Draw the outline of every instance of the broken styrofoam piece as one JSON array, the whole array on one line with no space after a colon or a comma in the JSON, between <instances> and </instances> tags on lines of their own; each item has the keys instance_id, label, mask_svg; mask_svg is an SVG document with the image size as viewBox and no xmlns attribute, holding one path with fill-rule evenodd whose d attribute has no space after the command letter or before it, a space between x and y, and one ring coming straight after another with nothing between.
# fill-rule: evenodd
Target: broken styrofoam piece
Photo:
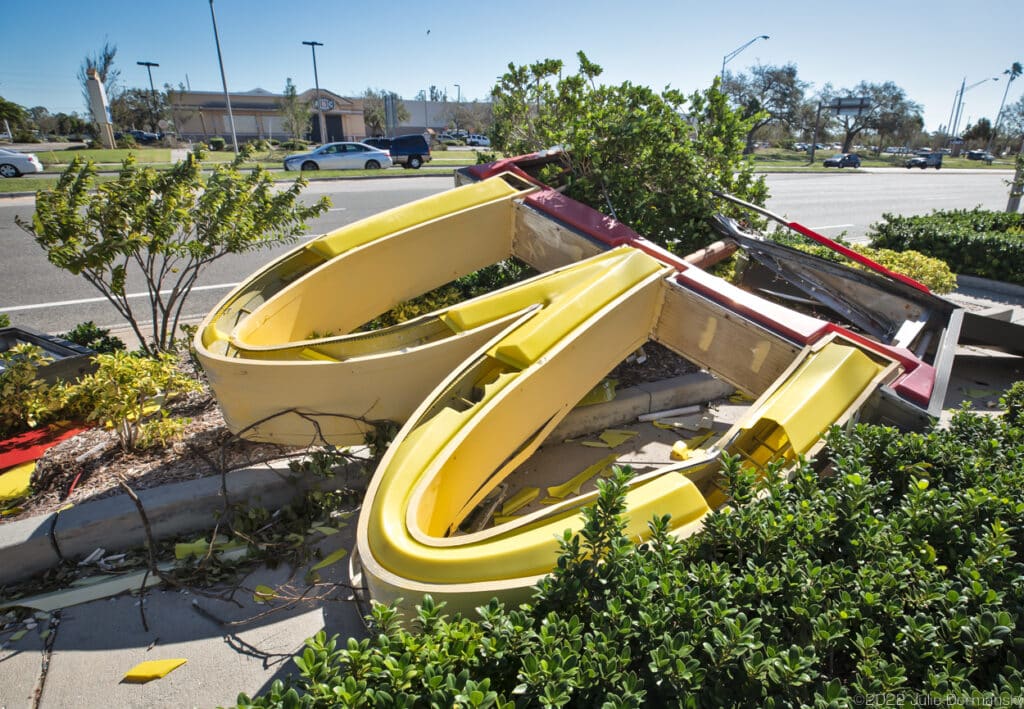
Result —
<instances>
[{"instance_id":1,"label":"broken styrofoam piece","mask_svg":"<svg viewBox=\"0 0 1024 709\"><path fill-rule=\"evenodd\" d=\"M668 418L690 414L697 413L702 410L703 406L699 404L695 404L676 408L643 414L638 417L638 422L648 422L660 419Z\"/></svg>"},{"instance_id":2,"label":"broken styrofoam piece","mask_svg":"<svg viewBox=\"0 0 1024 709\"><path fill-rule=\"evenodd\" d=\"M121 594L128 591L141 589L144 579L146 588L161 583L160 576L143 570L135 573L106 577L93 583L19 599L0 604L0 609L12 607L25 607L48 612ZM160 564L157 569L164 571L174 568L172 564Z\"/></svg>"},{"instance_id":3,"label":"broken styrofoam piece","mask_svg":"<svg viewBox=\"0 0 1024 709\"><path fill-rule=\"evenodd\" d=\"M79 562L78 561L78 566L86 566L94 564L103 558L106 552L105 548L99 547Z\"/></svg>"}]
</instances>

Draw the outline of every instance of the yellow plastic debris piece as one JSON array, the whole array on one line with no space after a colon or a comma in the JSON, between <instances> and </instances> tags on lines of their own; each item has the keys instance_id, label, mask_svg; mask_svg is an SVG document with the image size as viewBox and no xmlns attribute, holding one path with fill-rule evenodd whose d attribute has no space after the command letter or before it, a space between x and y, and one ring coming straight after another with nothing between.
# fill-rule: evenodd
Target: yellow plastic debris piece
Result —
<instances>
[{"instance_id":1,"label":"yellow plastic debris piece","mask_svg":"<svg viewBox=\"0 0 1024 709\"><path fill-rule=\"evenodd\" d=\"M615 399L618 380L614 379L604 379L596 386L576 404L576 408L602 403L607 403Z\"/></svg>"},{"instance_id":2,"label":"yellow plastic debris piece","mask_svg":"<svg viewBox=\"0 0 1024 709\"><path fill-rule=\"evenodd\" d=\"M581 441L580 444L587 447L600 448L608 448L612 447L607 443L602 441Z\"/></svg>"},{"instance_id":3,"label":"yellow plastic debris piece","mask_svg":"<svg viewBox=\"0 0 1024 709\"><path fill-rule=\"evenodd\" d=\"M583 484L612 464L617 458L617 454L611 454L589 466L564 484L548 488L548 497L557 500L563 499L570 494L578 495Z\"/></svg>"},{"instance_id":4,"label":"yellow plastic debris piece","mask_svg":"<svg viewBox=\"0 0 1024 709\"><path fill-rule=\"evenodd\" d=\"M501 508L501 515L506 516L511 515L527 505L539 496L540 489L536 487L528 487L521 490L506 501Z\"/></svg>"},{"instance_id":5,"label":"yellow plastic debris piece","mask_svg":"<svg viewBox=\"0 0 1024 709\"><path fill-rule=\"evenodd\" d=\"M685 441L677 441L673 446L670 454L672 459L682 461L688 460L693 455L693 450L689 448Z\"/></svg>"},{"instance_id":6,"label":"yellow plastic debris piece","mask_svg":"<svg viewBox=\"0 0 1024 709\"><path fill-rule=\"evenodd\" d=\"M682 461L687 460L698 450L700 446L714 435L714 431L710 431L687 441L679 441L674 444L671 453L673 459Z\"/></svg>"},{"instance_id":7,"label":"yellow plastic debris piece","mask_svg":"<svg viewBox=\"0 0 1024 709\"><path fill-rule=\"evenodd\" d=\"M162 678L178 667L186 663L187 659L179 658L174 659L147 661L138 664L128 671L123 679L124 682L133 683L144 683L156 679Z\"/></svg>"},{"instance_id":8,"label":"yellow plastic debris piece","mask_svg":"<svg viewBox=\"0 0 1024 709\"><path fill-rule=\"evenodd\" d=\"M638 431L634 431L619 429L607 429L600 434L599 438L611 448L616 448L616 447L638 435Z\"/></svg>"},{"instance_id":9,"label":"yellow plastic debris piece","mask_svg":"<svg viewBox=\"0 0 1024 709\"><path fill-rule=\"evenodd\" d=\"M17 500L28 495L30 490L31 476L35 469L35 461L30 461L12 467L0 474L0 502L7 502Z\"/></svg>"}]
</instances>

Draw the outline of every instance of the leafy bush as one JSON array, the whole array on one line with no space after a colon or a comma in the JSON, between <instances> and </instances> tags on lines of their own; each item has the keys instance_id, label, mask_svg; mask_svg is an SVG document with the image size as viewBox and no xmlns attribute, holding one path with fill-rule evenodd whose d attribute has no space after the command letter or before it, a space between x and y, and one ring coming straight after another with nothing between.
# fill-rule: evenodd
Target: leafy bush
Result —
<instances>
[{"instance_id":1,"label":"leafy bush","mask_svg":"<svg viewBox=\"0 0 1024 709\"><path fill-rule=\"evenodd\" d=\"M682 541L669 534L666 517L651 520L652 540L638 547L624 536L621 515L628 476L620 471L605 483L580 535L566 535L556 570L541 582L532 603L509 609L495 601L477 609L478 619L450 618L428 597L420 604L411 629L403 628L393 608L375 605L369 637L342 642L318 633L295 660L299 678L275 683L256 700L240 694L238 706L597 706L821 706L942 704L1006 706L1024 694L1024 563L1024 428L1019 426L1024 384L1016 384L1004 398L1017 413L998 418L958 411L949 429L905 436L888 427L861 425L828 433L829 465L824 475L804 461L788 483L773 476L759 478L734 459L724 459L723 472L733 505L708 516L703 533Z\"/></svg>"},{"instance_id":2,"label":"leafy bush","mask_svg":"<svg viewBox=\"0 0 1024 709\"><path fill-rule=\"evenodd\" d=\"M4 313L0 313L0 327L10 327L10 319L8 315Z\"/></svg>"},{"instance_id":3,"label":"leafy bush","mask_svg":"<svg viewBox=\"0 0 1024 709\"><path fill-rule=\"evenodd\" d=\"M110 329L98 327L93 321L87 321L77 325L71 331L58 335L64 339L92 350L97 353L108 353L125 349L125 344L119 337L109 335Z\"/></svg>"},{"instance_id":4,"label":"leafy bush","mask_svg":"<svg viewBox=\"0 0 1024 709\"><path fill-rule=\"evenodd\" d=\"M82 378L74 388L74 395L87 410L88 420L113 427L123 450L128 451L166 445L189 423L187 419L169 417L162 406L169 398L200 389L199 383L178 369L175 358L165 352L154 358L122 352L97 355L97 371Z\"/></svg>"},{"instance_id":5,"label":"leafy bush","mask_svg":"<svg viewBox=\"0 0 1024 709\"><path fill-rule=\"evenodd\" d=\"M65 402L63 385L51 386L36 376L38 369L50 362L41 347L27 343L22 343L0 353L0 439L20 433L57 418Z\"/></svg>"},{"instance_id":6,"label":"leafy bush","mask_svg":"<svg viewBox=\"0 0 1024 709\"><path fill-rule=\"evenodd\" d=\"M221 151L225 149L226 143L225 139L221 137L214 137L209 140L209 148L213 151Z\"/></svg>"},{"instance_id":7,"label":"leafy bush","mask_svg":"<svg viewBox=\"0 0 1024 709\"><path fill-rule=\"evenodd\" d=\"M901 217L889 214L883 215L884 221L873 225L869 233L873 246L902 251L912 249L943 260L957 273L972 275L1010 283L1024 284L1024 214L988 211L977 208L972 210L936 211L926 216Z\"/></svg>"},{"instance_id":8,"label":"leafy bush","mask_svg":"<svg viewBox=\"0 0 1024 709\"><path fill-rule=\"evenodd\" d=\"M947 264L940 259L931 257L914 250L897 251L881 248L874 248L860 244L850 244L838 238L838 241L854 251L871 259L888 269L916 280L938 294L949 293L956 289L956 278ZM868 268L848 259L833 250L790 232L774 232L771 238L775 241L825 259L863 270Z\"/></svg>"},{"instance_id":9,"label":"leafy bush","mask_svg":"<svg viewBox=\"0 0 1024 709\"><path fill-rule=\"evenodd\" d=\"M280 143L280 148L287 150L303 150L308 147L308 143L305 141L297 139L293 139Z\"/></svg>"}]
</instances>

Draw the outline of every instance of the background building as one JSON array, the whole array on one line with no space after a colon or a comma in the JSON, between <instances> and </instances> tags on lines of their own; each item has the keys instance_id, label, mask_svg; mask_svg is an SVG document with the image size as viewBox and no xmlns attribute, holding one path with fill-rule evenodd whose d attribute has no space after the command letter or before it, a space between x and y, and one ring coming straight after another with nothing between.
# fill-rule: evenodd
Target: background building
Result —
<instances>
[{"instance_id":1,"label":"background building","mask_svg":"<svg viewBox=\"0 0 1024 709\"><path fill-rule=\"evenodd\" d=\"M189 140L207 139L218 136L230 141L231 132L227 108L223 92L207 91L171 92L170 109L180 137ZM293 137L284 131L280 106L283 95L257 88L250 91L230 93L236 135L239 141L263 138L289 139ZM326 141L321 141L319 119L316 110L311 113L309 137L314 143L344 140L358 140L366 136L362 99L345 98L321 87L319 93L325 107ZM310 89L298 95L300 100L311 103L316 97L316 90Z\"/></svg>"},{"instance_id":2,"label":"background building","mask_svg":"<svg viewBox=\"0 0 1024 709\"><path fill-rule=\"evenodd\" d=\"M466 128L473 132L485 132L491 121L491 103L407 100L402 99L408 118L399 122L392 134L399 135L418 133L436 135L453 128ZM231 132L224 94L219 91L171 91L169 98L170 111L180 139L205 140L218 136L230 141ZM236 136L240 142L261 138L284 140L294 137L285 131L280 105L285 96L259 88L244 92L230 93ZM321 87L319 92L324 110L326 135L322 141L318 112L312 111L306 139L314 143L348 140L361 140L369 136L364 119L363 98L346 98ZM317 97L315 88L298 94L299 100L312 104Z\"/></svg>"}]
</instances>

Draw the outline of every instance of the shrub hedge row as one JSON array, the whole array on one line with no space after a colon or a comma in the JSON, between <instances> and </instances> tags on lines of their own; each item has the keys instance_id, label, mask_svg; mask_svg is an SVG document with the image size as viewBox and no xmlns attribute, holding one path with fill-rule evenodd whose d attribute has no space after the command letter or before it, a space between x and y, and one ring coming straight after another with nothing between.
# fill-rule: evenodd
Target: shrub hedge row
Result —
<instances>
[{"instance_id":1,"label":"shrub hedge row","mask_svg":"<svg viewBox=\"0 0 1024 709\"><path fill-rule=\"evenodd\" d=\"M475 619L447 618L440 604L424 599L411 629L402 628L392 608L375 607L369 637L344 641L318 634L295 661L300 676L287 683L277 680L263 697L238 696L239 706L796 706L1009 706L1024 694L1024 385L1017 383L1001 401L1007 413L997 418L958 411L949 429L906 435L886 427L859 425L848 432L830 431L828 466L823 474L805 462L790 482L756 478L733 459L726 462L725 475L735 506L710 515L702 534L680 542L667 533L666 519L652 519L653 540L639 547L623 536L621 516L627 472L607 480L581 534L564 538L556 571L541 582L532 603L509 609L493 601Z\"/></svg>"},{"instance_id":2,"label":"shrub hedge row","mask_svg":"<svg viewBox=\"0 0 1024 709\"><path fill-rule=\"evenodd\" d=\"M971 210L936 211L929 215L905 217L888 214L883 215L883 221L872 225L869 234L873 246L901 251L912 249L943 260L954 272L1006 282L1024 284L1024 214L987 211L978 208Z\"/></svg>"}]
</instances>

